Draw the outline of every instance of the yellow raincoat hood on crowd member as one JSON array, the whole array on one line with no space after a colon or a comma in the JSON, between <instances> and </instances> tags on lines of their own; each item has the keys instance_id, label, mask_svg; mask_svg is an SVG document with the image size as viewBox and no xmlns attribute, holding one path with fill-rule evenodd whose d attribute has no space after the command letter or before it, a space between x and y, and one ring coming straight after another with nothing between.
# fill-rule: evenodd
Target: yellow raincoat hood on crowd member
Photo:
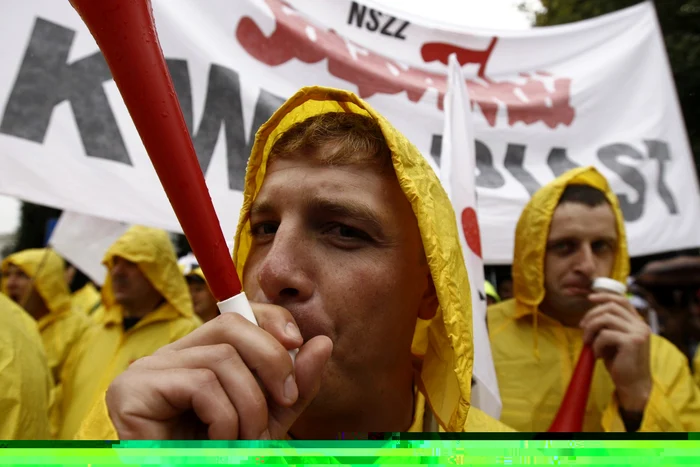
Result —
<instances>
[{"instance_id":1,"label":"yellow raincoat hood on crowd member","mask_svg":"<svg viewBox=\"0 0 700 467\"><path fill-rule=\"evenodd\" d=\"M11 255L4 259L2 263L2 270L4 274L11 264L21 269L33 282L33 286L42 298L51 313L55 315L70 310L70 291L64 277L64 260L51 249L27 249ZM3 292L7 293L4 283Z\"/></svg>"},{"instance_id":2,"label":"yellow raincoat hood on crowd member","mask_svg":"<svg viewBox=\"0 0 700 467\"><path fill-rule=\"evenodd\" d=\"M426 254L438 295L440 307L435 317L429 321L419 320L414 341L414 352L424 357L420 384L441 427L450 431L512 431L507 427L469 405L473 354L471 330L472 324L468 278L458 240L455 214L446 195L433 171L415 147L367 104L350 92L320 87L302 89L286 102L258 131L247 169L244 196L233 256L237 271L241 274L251 245L251 239L246 228L250 208L265 178L267 156L274 141L292 125L318 114L341 111L354 112L372 117L379 123L392 154L397 177L412 206L418 221ZM106 403L102 399L92 410L77 435L76 439L117 439L117 434L108 417ZM422 431L425 408L425 399L422 393L418 393L415 404L416 410L411 431Z\"/></svg>"},{"instance_id":3,"label":"yellow raincoat hood on crowd member","mask_svg":"<svg viewBox=\"0 0 700 467\"><path fill-rule=\"evenodd\" d=\"M275 141L294 124L316 115L331 112L352 112L373 118L380 126L392 155L393 164L399 183L411 205L417 220L440 305L435 318L416 327L420 334L413 343L428 342L427 351L413 347L423 358L419 385L442 429L453 431L497 429L495 419L491 425L476 426L476 415L472 416L474 421L471 427L467 416L478 411L470 407L471 378L473 363L471 303L468 278L460 247L455 215L450 202L434 172L419 151L382 116L376 112L365 102L350 92L328 88L308 87L300 90L284 104L258 131L248 164L244 194L244 203L240 214L233 257L236 268L241 276L251 245L251 237L248 229L250 208L262 185L266 173L267 157Z\"/></svg>"},{"instance_id":4,"label":"yellow raincoat hood on crowd member","mask_svg":"<svg viewBox=\"0 0 700 467\"><path fill-rule=\"evenodd\" d=\"M108 249L102 262L110 271L115 257L120 257L138 265L142 273L178 314L184 317L192 317L194 313L192 307L188 289L180 270L171 240L165 231L158 229L141 226L133 226ZM103 303L107 309L116 310L121 308L115 304L110 275L108 273L102 291Z\"/></svg>"},{"instance_id":5,"label":"yellow raincoat hood on crowd member","mask_svg":"<svg viewBox=\"0 0 700 467\"><path fill-rule=\"evenodd\" d=\"M102 289L103 305L99 310L100 318L66 366L66 379L70 375L71 384L64 387L65 409L64 422L60 435L60 439L72 439L92 406L101 398L112 380L122 372L135 360L152 354L160 348L185 336L201 324L201 320L194 314L188 288L177 263L177 258L169 236L165 231L141 226L133 226L106 251L103 263L110 270L116 256L137 264L139 269L164 298L163 304L142 318L130 330L124 331L122 307L115 300L109 273ZM97 423L99 429L112 426L105 412Z\"/></svg>"},{"instance_id":6,"label":"yellow raincoat hood on crowd member","mask_svg":"<svg viewBox=\"0 0 700 467\"><path fill-rule=\"evenodd\" d=\"M90 281L81 288L73 293L71 297L73 307L77 310L84 313L85 315L89 315L97 309L101 303L101 294Z\"/></svg>"},{"instance_id":7,"label":"yellow raincoat hood on crowd member","mask_svg":"<svg viewBox=\"0 0 700 467\"><path fill-rule=\"evenodd\" d=\"M206 279L203 272L201 268L198 267L193 269L184 277L195 276L196 276L200 278L204 281L206 282Z\"/></svg>"},{"instance_id":8,"label":"yellow raincoat hood on crowd member","mask_svg":"<svg viewBox=\"0 0 700 467\"><path fill-rule=\"evenodd\" d=\"M72 307L70 292L64 278L64 260L51 249L30 249L19 252L8 257L2 262L2 271L6 271L10 264L17 266L33 281L33 287L44 301L50 313L36 321L43 340L49 364L55 381L59 384L61 380L60 375L62 367L70 351L90 325L90 321Z\"/></svg>"},{"instance_id":9,"label":"yellow raincoat hood on crowd member","mask_svg":"<svg viewBox=\"0 0 700 467\"><path fill-rule=\"evenodd\" d=\"M618 234L617 252L611 277L624 283L629 273L629 260L622 213L618 201L604 177L593 168L589 167L570 170L536 192L525 208L517 224L513 266L514 299L490 307L487 315L492 351L503 405L501 421L520 431L537 432L547 431L558 411L583 345L581 329L567 327L539 312L538 308L545 295L544 276L545 249L553 213L565 188L572 184L588 185L603 191L615 214ZM700 429L700 402L697 389L692 381L686 359L671 343L657 336L651 336L651 364L653 386L640 431L692 431ZM624 431L624 425L619 415L613 384L603 361L599 360L596 366L584 423L584 431Z\"/></svg>"},{"instance_id":10,"label":"yellow raincoat hood on crowd member","mask_svg":"<svg viewBox=\"0 0 700 467\"><path fill-rule=\"evenodd\" d=\"M34 319L8 297L0 292L0 389L0 440L33 440L50 439L49 420L49 401L53 383L42 341Z\"/></svg>"}]
</instances>

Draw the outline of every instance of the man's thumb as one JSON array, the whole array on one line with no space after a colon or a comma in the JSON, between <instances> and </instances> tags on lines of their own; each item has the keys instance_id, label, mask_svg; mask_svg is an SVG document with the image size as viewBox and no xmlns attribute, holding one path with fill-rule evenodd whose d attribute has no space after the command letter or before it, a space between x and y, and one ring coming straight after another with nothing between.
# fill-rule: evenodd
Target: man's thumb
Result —
<instances>
[{"instance_id":1,"label":"man's thumb","mask_svg":"<svg viewBox=\"0 0 700 467\"><path fill-rule=\"evenodd\" d=\"M316 336L303 345L300 349L295 360L295 377L299 395L296 403L290 407L282 407L271 401L269 408L269 434L272 439L284 439L288 431L297 419L314 399L319 392L322 376L326 365L331 355L333 346L331 339L325 336Z\"/></svg>"}]
</instances>

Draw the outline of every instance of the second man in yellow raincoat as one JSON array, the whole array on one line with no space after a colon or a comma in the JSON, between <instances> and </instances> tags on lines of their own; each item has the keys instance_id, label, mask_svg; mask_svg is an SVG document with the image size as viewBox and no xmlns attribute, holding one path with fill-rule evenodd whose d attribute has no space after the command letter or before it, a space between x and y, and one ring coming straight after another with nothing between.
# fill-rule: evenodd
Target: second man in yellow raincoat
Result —
<instances>
[{"instance_id":1,"label":"second man in yellow raincoat","mask_svg":"<svg viewBox=\"0 0 700 467\"><path fill-rule=\"evenodd\" d=\"M186 283L180 272L172 243L165 231L135 225L113 244L105 255L104 262L109 271L102 290L103 307L95 313L96 326L81 340L81 344L71 355L64 371L64 421L60 433L60 439L72 439L94 401L102 396L111 381L137 359L151 354L162 347L192 332L202 322L194 315Z\"/></svg>"},{"instance_id":2,"label":"second man in yellow raincoat","mask_svg":"<svg viewBox=\"0 0 700 467\"><path fill-rule=\"evenodd\" d=\"M503 406L501 420L519 431L540 432L548 430L561 404L584 342L590 343L598 357L584 421L584 431L698 431L700 427L700 391L692 379L686 357L667 340L653 334L626 298L602 294L591 294L592 280L605 276L624 283L630 271L623 217L617 199L602 175L592 168L580 168L569 171L535 193L523 212L517 225L513 266L514 298L489 308L487 315L492 350Z\"/></svg>"}]
</instances>

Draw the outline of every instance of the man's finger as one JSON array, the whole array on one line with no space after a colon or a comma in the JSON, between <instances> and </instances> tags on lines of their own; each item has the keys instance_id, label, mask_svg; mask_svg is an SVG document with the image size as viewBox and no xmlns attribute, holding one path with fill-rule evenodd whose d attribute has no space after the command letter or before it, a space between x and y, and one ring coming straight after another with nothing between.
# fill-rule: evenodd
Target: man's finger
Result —
<instances>
[{"instance_id":1,"label":"man's finger","mask_svg":"<svg viewBox=\"0 0 700 467\"><path fill-rule=\"evenodd\" d=\"M225 313L204 324L186 336L171 344L159 350L155 355L169 354L188 348L224 344L232 346L239 354L247 367L259 377L270 394L278 404L288 406L296 402L298 393L294 378L294 370L293 363L286 349L270 334L263 329L251 323L241 316L235 313Z\"/></svg>"},{"instance_id":2,"label":"man's finger","mask_svg":"<svg viewBox=\"0 0 700 467\"><path fill-rule=\"evenodd\" d=\"M194 347L160 356L145 357L132 364L132 368L139 370L145 369L156 370L183 368L195 369L205 368L214 372L225 392L226 397L232 402L240 420L240 439L258 439L267 428L268 420L268 411L265 396L256 379L233 347L226 344Z\"/></svg>"},{"instance_id":3,"label":"man's finger","mask_svg":"<svg viewBox=\"0 0 700 467\"><path fill-rule=\"evenodd\" d=\"M606 329L602 329L595 337L592 343L592 348L596 357L605 359L609 354L610 349L618 349L625 341L627 334L616 330Z\"/></svg>"},{"instance_id":4,"label":"man's finger","mask_svg":"<svg viewBox=\"0 0 700 467\"><path fill-rule=\"evenodd\" d=\"M604 329L608 329L628 333L634 328L632 323L618 314L606 310L605 312L597 314L584 322L580 323L583 330L583 341L587 343L591 342L600 331Z\"/></svg>"},{"instance_id":5,"label":"man's finger","mask_svg":"<svg viewBox=\"0 0 700 467\"><path fill-rule=\"evenodd\" d=\"M146 371L131 370L117 377L107 392L106 400L110 415L120 439L169 439L176 433L171 421L192 409L201 421L209 427L209 435L221 439L238 439L238 415L214 373L206 369L166 369L168 370ZM124 385L128 388L144 388L144 391L122 391ZM128 399L121 396L128 393Z\"/></svg>"},{"instance_id":6,"label":"man's finger","mask_svg":"<svg viewBox=\"0 0 700 467\"><path fill-rule=\"evenodd\" d=\"M295 366L297 385L299 389L299 400L291 407L284 407L272 404L269 408L270 412L270 436L274 439L280 439L284 437L297 419L313 400L318 393L324 371L332 352L333 346L331 339L325 336L316 336L302 346L296 358Z\"/></svg>"},{"instance_id":7,"label":"man's finger","mask_svg":"<svg viewBox=\"0 0 700 467\"><path fill-rule=\"evenodd\" d=\"M589 322L603 315L613 314L630 323L636 323L640 321L640 316L635 311L633 316L627 309L616 302L604 302L596 306L584 315L579 324L583 328L588 326Z\"/></svg>"},{"instance_id":8,"label":"man's finger","mask_svg":"<svg viewBox=\"0 0 700 467\"><path fill-rule=\"evenodd\" d=\"M284 308L274 305L251 302L251 306L258 322L258 325L272 335L286 348L290 350L300 348L303 344L303 340L296 322L290 312Z\"/></svg>"},{"instance_id":9,"label":"man's finger","mask_svg":"<svg viewBox=\"0 0 700 467\"><path fill-rule=\"evenodd\" d=\"M224 341L228 338L230 340L235 333L240 333L251 332L256 333L261 330L258 326L248 321L240 315L236 313L224 313L200 326L190 333L174 342L160 348L154 355L169 353L192 347L229 343ZM225 333L228 329L229 334Z\"/></svg>"},{"instance_id":10,"label":"man's finger","mask_svg":"<svg viewBox=\"0 0 700 467\"><path fill-rule=\"evenodd\" d=\"M588 298L591 302L600 304L607 303L614 303L618 305L626 312L631 316L638 317L639 314L627 297L616 294L606 293L594 293L588 296Z\"/></svg>"}]
</instances>

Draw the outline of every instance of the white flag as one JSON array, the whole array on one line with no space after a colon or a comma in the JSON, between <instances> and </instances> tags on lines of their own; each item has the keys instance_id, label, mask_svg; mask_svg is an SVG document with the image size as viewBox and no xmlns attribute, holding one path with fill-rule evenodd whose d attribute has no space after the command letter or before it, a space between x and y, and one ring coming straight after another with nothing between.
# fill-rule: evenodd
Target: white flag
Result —
<instances>
[{"instance_id":1,"label":"white flag","mask_svg":"<svg viewBox=\"0 0 700 467\"><path fill-rule=\"evenodd\" d=\"M103 285L107 271L102 262L105 253L114 242L125 233L129 225L121 222L90 216L69 211L65 211L59 219L52 233L48 243L62 256L89 277L92 281L101 286Z\"/></svg>"},{"instance_id":2,"label":"white flag","mask_svg":"<svg viewBox=\"0 0 700 467\"><path fill-rule=\"evenodd\" d=\"M499 420L502 407L486 324L486 297L484 291L484 268L477 212L476 185L476 162L474 132L470 100L461 67L453 53L449 58L448 87L445 102L445 118L441 157L441 180L452 202L457 218L460 234L460 242L469 276L472 302L474 359L473 376L476 383L472 389L471 404L495 418Z\"/></svg>"}]
</instances>

